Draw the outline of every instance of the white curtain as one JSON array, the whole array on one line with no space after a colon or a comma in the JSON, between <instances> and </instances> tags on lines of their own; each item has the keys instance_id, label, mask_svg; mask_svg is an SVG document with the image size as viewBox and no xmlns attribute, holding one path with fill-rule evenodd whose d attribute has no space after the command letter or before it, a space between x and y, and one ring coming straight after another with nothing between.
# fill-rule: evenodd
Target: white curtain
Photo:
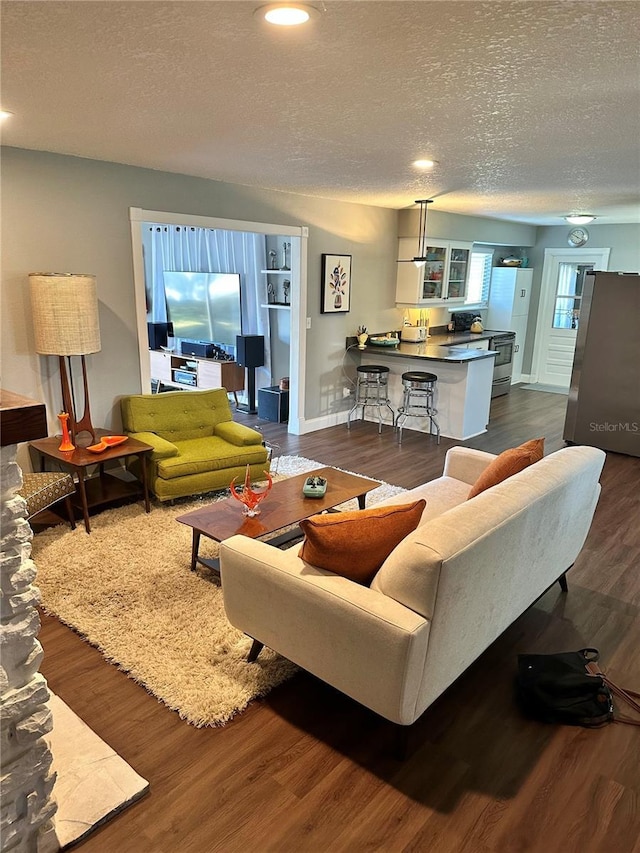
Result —
<instances>
[{"instance_id":1,"label":"white curtain","mask_svg":"<svg viewBox=\"0 0 640 853\"><path fill-rule=\"evenodd\" d=\"M197 227L143 223L143 240L148 320L152 322L166 322L167 316L164 282L164 271L239 273L240 277L242 328L243 334L265 335L265 366L257 370L257 387L263 387L271 382L268 309L259 307L266 302L263 277L259 271L266 268L266 238L260 234L220 230Z\"/></svg>"}]
</instances>

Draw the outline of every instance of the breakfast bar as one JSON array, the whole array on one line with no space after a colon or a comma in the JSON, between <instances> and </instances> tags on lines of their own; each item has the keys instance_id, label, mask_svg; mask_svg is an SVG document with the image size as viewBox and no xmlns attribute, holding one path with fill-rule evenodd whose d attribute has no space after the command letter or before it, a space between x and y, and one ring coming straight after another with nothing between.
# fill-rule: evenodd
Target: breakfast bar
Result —
<instances>
[{"instance_id":1,"label":"breakfast bar","mask_svg":"<svg viewBox=\"0 0 640 853\"><path fill-rule=\"evenodd\" d=\"M468 343L470 336L436 335L423 342L394 344L391 338L389 344L367 344L364 349L351 349L356 366L374 364L389 367L389 397L392 408L397 412L403 398L402 374L408 371L427 371L437 374L434 399L441 436L463 441L485 432L489 418L495 351L477 348L475 341ZM428 432L430 424L427 418L408 418L404 428ZM369 414L365 411L365 418L369 420ZM370 419L377 420L377 415Z\"/></svg>"}]
</instances>

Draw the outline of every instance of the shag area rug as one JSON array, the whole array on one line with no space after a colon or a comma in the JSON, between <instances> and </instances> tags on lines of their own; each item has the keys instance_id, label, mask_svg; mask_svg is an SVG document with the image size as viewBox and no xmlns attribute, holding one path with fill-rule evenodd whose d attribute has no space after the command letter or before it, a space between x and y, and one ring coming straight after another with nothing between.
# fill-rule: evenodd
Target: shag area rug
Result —
<instances>
[{"instance_id":1,"label":"shag area rug","mask_svg":"<svg viewBox=\"0 0 640 853\"><path fill-rule=\"evenodd\" d=\"M254 664L245 662L252 641L226 621L221 589L206 567L190 572L191 529L174 519L196 507L227 497L227 491L172 505L156 504L148 515L140 502L105 511L92 518L92 532L88 536L81 524L73 532L66 524L47 529L33 538L32 555L38 571L36 582L41 591L43 610L75 629L85 639L100 650L107 661L114 664L188 722L198 727L224 724L255 698L263 695L297 671L292 663L266 648ZM280 456L271 463L277 480L323 467L322 463L296 456ZM369 506L405 490L383 483L366 497ZM202 536L200 556L217 557L217 544ZM358 508L355 500L343 505L343 509Z\"/></svg>"}]
</instances>

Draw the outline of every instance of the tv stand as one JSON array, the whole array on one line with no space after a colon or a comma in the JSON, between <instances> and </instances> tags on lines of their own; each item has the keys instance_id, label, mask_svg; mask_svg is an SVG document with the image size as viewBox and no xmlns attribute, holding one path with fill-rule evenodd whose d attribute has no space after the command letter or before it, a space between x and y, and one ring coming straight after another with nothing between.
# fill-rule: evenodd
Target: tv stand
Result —
<instances>
[{"instance_id":1,"label":"tv stand","mask_svg":"<svg viewBox=\"0 0 640 853\"><path fill-rule=\"evenodd\" d=\"M217 360L160 351L150 350L150 368L151 378L164 385L183 390L209 390L222 387L235 396L237 405L236 392L244 390L244 369L235 362Z\"/></svg>"}]
</instances>

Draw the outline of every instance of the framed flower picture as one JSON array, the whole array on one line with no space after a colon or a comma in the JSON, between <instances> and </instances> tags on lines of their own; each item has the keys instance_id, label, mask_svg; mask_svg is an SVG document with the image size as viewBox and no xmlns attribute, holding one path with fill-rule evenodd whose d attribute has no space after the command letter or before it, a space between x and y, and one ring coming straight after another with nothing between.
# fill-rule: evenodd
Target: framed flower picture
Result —
<instances>
[{"instance_id":1,"label":"framed flower picture","mask_svg":"<svg viewBox=\"0 0 640 853\"><path fill-rule=\"evenodd\" d=\"M321 304L321 313L345 313L350 311L351 269L352 255L322 254Z\"/></svg>"}]
</instances>

